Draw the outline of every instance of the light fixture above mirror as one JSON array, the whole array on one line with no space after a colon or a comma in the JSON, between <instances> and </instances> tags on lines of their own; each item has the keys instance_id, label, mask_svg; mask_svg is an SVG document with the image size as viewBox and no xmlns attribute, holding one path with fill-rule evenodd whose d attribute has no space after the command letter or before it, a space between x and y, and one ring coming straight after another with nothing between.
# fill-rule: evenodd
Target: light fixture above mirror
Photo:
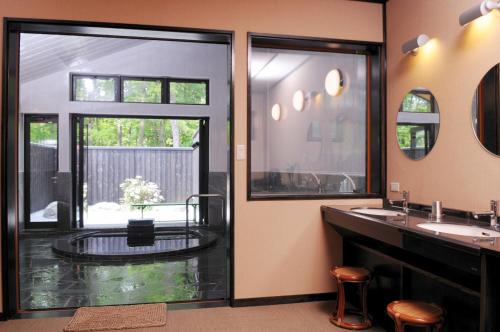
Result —
<instances>
[{"instance_id":1,"label":"light fixture above mirror","mask_svg":"<svg viewBox=\"0 0 500 332\"><path fill-rule=\"evenodd\" d=\"M430 39L426 34L421 34L416 37L406 42L402 45L402 52L405 54L410 53L415 56L419 48L425 45Z\"/></svg>"},{"instance_id":2,"label":"light fixture above mirror","mask_svg":"<svg viewBox=\"0 0 500 332\"><path fill-rule=\"evenodd\" d=\"M500 9L500 0L483 0L478 4L471 8L463 12L459 17L459 22L461 26L467 25L469 23L478 18L488 14L492 11L496 9Z\"/></svg>"},{"instance_id":3,"label":"light fixture above mirror","mask_svg":"<svg viewBox=\"0 0 500 332\"><path fill-rule=\"evenodd\" d=\"M328 73L325 78L325 89L327 93L331 96L337 96L341 93L344 86L344 82L342 72L338 69L334 69L329 72Z\"/></svg>"}]
</instances>

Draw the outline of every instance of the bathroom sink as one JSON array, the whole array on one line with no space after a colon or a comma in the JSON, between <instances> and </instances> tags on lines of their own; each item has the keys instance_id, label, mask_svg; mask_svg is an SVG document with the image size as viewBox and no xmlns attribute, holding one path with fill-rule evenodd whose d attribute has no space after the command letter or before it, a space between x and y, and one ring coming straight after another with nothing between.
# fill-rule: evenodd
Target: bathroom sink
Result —
<instances>
[{"instance_id":1,"label":"bathroom sink","mask_svg":"<svg viewBox=\"0 0 500 332\"><path fill-rule=\"evenodd\" d=\"M377 208L355 208L350 211L362 214L378 216L385 216L392 217L405 216L405 214L401 212L396 211Z\"/></svg>"},{"instance_id":2,"label":"bathroom sink","mask_svg":"<svg viewBox=\"0 0 500 332\"><path fill-rule=\"evenodd\" d=\"M449 224L431 223L422 223L417 225L417 227L437 232L457 235L483 238L494 237L500 237L500 232L495 231L470 225Z\"/></svg>"}]
</instances>

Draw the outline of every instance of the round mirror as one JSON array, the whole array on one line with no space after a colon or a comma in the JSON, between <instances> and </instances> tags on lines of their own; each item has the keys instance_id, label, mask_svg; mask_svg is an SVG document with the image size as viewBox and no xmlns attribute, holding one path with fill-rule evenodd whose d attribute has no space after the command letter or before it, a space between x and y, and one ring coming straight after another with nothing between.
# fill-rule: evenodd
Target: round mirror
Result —
<instances>
[{"instance_id":1,"label":"round mirror","mask_svg":"<svg viewBox=\"0 0 500 332\"><path fill-rule=\"evenodd\" d=\"M428 89L422 88L416 88L406 94L401 104L397 118L397 137L399 146L402 152L412 160L419 160L426 156L432 149L437 139L439 130L440 121L438 105L433 95Z\"/></svg>"},{"instance_id":2,"label":"round mirror","mask_svg":"<svg viewBox=\"0 0 500 332\"><path fill-rule=\"evenodd\" d=\"M496 155L500 155L500 83L499 85L500 75L499 64L497 64L486 73L477 87L473 100L472 107L472 122L476 137L485 149Z\"/></svg>"}]
</instances>

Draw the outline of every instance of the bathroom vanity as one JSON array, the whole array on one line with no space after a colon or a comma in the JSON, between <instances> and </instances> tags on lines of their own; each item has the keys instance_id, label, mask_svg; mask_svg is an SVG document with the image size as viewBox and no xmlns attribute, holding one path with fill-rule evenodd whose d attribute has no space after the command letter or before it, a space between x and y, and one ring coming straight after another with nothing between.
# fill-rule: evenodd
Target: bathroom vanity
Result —
<instances>
[{"instance_id":1,"label":"bathroom vanity","mask_svg":"<svg viewBox=\"0 0 500 332\"><path fill-rule=\"evenodd\" d=\"M438 221L429 219L428 212L410 211L408 215L401 213L385 213L379 210L344 210L329 206L322 206L321 211L323 220L334 227L343 239L343 264L370 268L373 276L369 296L369 309L376 321L387 326L393 325L385 313L385 306L391 301L399 299L413 299L437 303L447 311L445 331L476 331L487 332L500 331L498 315L500 294L500 236L485 223L476 221L467 217L445 216ZM457 229L449 228L448 224L460 225ZM442 231L473 235L454 235ZM439 231L433 230L437 226Z\"/></svg>"}]
</instances>

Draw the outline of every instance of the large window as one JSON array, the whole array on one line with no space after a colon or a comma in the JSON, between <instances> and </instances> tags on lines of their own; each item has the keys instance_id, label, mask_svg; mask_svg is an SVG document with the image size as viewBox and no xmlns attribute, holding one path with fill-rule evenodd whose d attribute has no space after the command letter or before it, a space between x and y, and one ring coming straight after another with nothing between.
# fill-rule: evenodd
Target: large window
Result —
<instances>
[{"instance_id":1,"label":"large window","mask_svg":"<svg viewBox=\"0 0 500 332\"><path fill-rule=\"evenodd\" d=\"M250 62L249 75L250 79L249 128L250 174L249 199L312 197L376 196L381 194L381 179L383 175L381 164L381 104L379 47L373 45L333 43L317 41L251 36Z\"/></svg>"}]
</instances>

